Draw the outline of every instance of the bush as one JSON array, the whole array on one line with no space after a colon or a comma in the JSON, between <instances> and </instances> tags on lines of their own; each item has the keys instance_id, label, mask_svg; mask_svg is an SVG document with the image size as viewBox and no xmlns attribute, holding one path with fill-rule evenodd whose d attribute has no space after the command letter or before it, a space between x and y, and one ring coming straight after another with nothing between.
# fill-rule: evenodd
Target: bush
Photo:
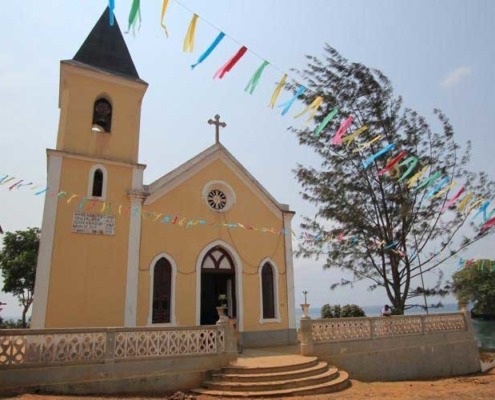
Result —
<instances>
[{"instance_id":1,"label":"bush","mask_svg":"<svg viewBox=\"0 0 495 400\"><path fill-rule=\"evenodd\" d=\"M328 304L324 304L321 309L321 318L335 318L358 317L366 317L365 313L362 308L357 305L353 304L348 304L343 306L337 305L331 306Z\"/></svg>"}]
</instances>

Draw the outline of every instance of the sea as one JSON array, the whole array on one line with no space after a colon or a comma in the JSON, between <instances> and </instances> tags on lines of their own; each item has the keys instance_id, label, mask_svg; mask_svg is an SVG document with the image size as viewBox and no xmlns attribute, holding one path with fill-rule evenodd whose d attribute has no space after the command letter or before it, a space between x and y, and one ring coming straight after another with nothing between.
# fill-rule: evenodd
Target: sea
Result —
<instances>
[{"instance_id":1,"label":"sea","mask_svg":"<svg viewBox=\"0 0 495 400\"><path fill-rule=\"evenodd\" d=\"M495 321L488 321L471 319L474 333L478 343L478 347L485 349L495 350ZM434 308L428 310L430 314L458 312L457 304L444 304L444 306L440 308ZM381 310L383 306L363 306L362 308L367 317L381 316ZM320 314L321 306L315 307L310 306L309 314L311 318L316 319L321 318ZM409 309L406 311L406 315L427 314L423 309L418 307ZM302 313L301 308L296 308L296 320L298 326Z\"/></svg>"}]
</instances>

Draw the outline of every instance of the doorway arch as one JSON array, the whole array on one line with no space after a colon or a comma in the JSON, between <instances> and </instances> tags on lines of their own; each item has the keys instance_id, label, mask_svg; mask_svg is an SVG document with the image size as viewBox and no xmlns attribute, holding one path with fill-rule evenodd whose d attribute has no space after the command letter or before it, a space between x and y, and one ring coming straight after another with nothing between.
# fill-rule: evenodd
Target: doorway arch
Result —
<instances>
[{"instance_id":1,"label":"doorway arch","mask_svg":"<svg viewBox=\"0 0 495 400\"><path fill-rule=\"evenodd\" d=\"M218 294L227 294L229 305L229 315L237 319L237 325L240 332L243 328L242 274L242 266L240 258L235 250L228 244L218 239L206 246L199 254L196 265L196 325L215 323L218 318L215 307L217 306Z\"/></svg>"}]
</instances>

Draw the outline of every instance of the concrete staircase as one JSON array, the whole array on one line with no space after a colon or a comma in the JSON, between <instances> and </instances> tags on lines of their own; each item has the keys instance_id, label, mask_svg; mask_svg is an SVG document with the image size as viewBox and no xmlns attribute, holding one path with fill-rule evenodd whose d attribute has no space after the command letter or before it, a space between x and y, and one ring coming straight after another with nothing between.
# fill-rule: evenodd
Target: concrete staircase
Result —
<instances>
[{"instance_id":1,"label":"concrete staircase","mask_svg":"<svg viewBox=\"0 0 495 400\"><path fill-rule=\"evenodd\" d=\"M213 396L246 398L255 397L273 397L297 395L309 395L333 392L341 390L350 385L348 373L329 366L326 362L319 361L316 357L306 357L298 355L280 355L278 356L252 357L241 357L235 362L219 371L212 371L210 380L204 382L204 388L192 390L193 393Z\"/></svg>"}]
</instances>

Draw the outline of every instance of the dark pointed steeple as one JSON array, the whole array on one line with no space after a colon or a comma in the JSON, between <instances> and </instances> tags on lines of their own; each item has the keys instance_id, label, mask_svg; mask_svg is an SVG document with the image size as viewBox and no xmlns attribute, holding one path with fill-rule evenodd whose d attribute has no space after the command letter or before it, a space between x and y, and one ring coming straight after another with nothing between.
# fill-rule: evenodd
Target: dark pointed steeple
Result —
<instances>
[{"instance_id":1,"label":"dark pointed steeple","mask_svg":"<svg viewBox=\"0 0 495 400\"><path fill-rule=\"evenodd\" d=\"M116 19L114 21L114 25L110 27L109 20L109 15L110 11L108 6L102 15L74 57L73 60L96 68L126 76L139 79L139 76L133 62Z\"/></svg>"}]
</instances>

